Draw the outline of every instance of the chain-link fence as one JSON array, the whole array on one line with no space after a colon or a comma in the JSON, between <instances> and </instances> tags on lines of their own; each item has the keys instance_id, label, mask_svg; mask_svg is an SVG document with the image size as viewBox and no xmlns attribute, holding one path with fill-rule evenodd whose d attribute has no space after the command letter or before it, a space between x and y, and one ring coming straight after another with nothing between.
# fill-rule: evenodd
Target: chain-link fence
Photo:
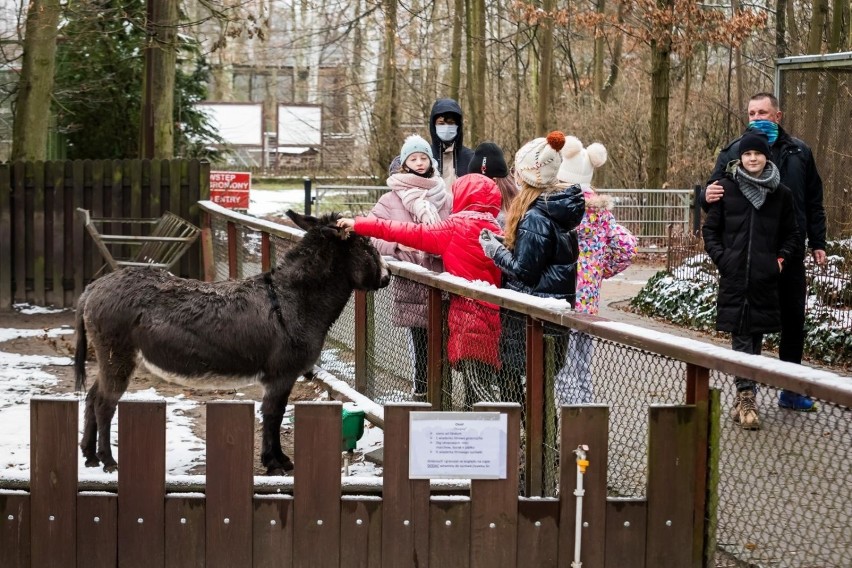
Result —
<instances>
[{"instance_id":1,"label":"chain-link fence","mask_svg":"<svg viewBox=\"0 0 852 568\"><path fill-rule=\"evenodd\" d=\"M829 251L827 265L822 267L815 264L809 255L805 260L806 277L808 288L807 294L810 299L805 306L808 321L821 321L829 318L834 332L852 334L852 257L834 254ZM685 281L710 281L718 283L718 271L704 250L703 239L700 234L671 230L669 236L669 244L667 250L666 271Z\"/></svg>"},{"instance_id":2,"label":"chain-link fence","mask_svg":"<svg viewBox=\"0 0 852 568\"><path fill-rule=\"evenodd\" d=\"M852 186L852 155L849 151L848 139L850 114L852 110L852 53L818 56L791 57L776 61L776 93L783 113L782 126L792 135L803 140L811 147L824 187L823 203L825 208L828 238L833 239L852 237L852 201L848 192Z\"/></svg>"},{"instance_id":3,"label":"chain-link fence","mask_svg":"<svg viewBox=\"0 0 852 568\"><path fill-rule=\"evenodd\" d=\"M849 378L825 373L818 376L804 367L794 373L767 357L758 364L726 349L704 344L699 347L682 338L595 319L585 319L531 302L491 300L505 306L499 309L482 299L488 292L426 276L393 263L392 285L366 296L366 303L356 308L354 298L331 329L319 365L354 386L359 364L364 364L367 396L378 402L421 401L431 393L423 390L429 335L416 326L420 313L402 311L399 297L415 276L441 291L441 403L444 410L460 410L481 399L525 403L530 395L528 360L542 367L542 408L524 408L520 471L532 443L525 436L532 415L540 418L542 467L533 473L541 476L541 496L557 495L560 463L558 407L563 404L601 403L610 406L607 482L609 497L646 497L649 406L661 404L684 404L688 398L687 377L698 367L709 369L709 385L721 391L720 415L710 430L710 451L707 458L709 560L717 566L838 567L852 566L852 506L852 407L822 397L817 413L799 413L778 407L779 389L766 381L796 381L815 392L839 392L840 400L849 401ZM735 403L734 376L726 370L733 367L759 382L757 400L762 429L751 431L741 429L729 415ZM260 270L264 253L257 254L258 233L252 230L236 231L240 278ZM227 241L213 240L217 276L229 259ZM294 242L289 238L270 237L271 258L277 258ZM213 220L213 234L227 235L227 227ZM535 322L539 320L540 343L527 338L536 336ZM542 351L528 358L528 344ZM479 330L481 334L456 335L461 331ZM521 495L529 480L522 479Z\"/></svg>"}]
</instances>

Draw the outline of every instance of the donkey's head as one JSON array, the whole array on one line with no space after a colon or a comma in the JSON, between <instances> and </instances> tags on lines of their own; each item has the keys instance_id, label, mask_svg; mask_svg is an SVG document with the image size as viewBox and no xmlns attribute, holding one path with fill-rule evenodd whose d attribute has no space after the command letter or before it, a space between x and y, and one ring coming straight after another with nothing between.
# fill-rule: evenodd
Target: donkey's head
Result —
<instances>
[{"instance_id":1,"label":"donkey's head","mask_svg":"<svg viewBox=\"0 0 852 568\"><path fill-rule=\"evenodd\" d=\"M337 248L340 257L346 264L344 270L349 276L352 288L362 290L376 290L388 285L390 281L390 275L387 265L369 239L338 227L336 223L340 215L336 214L325 215L319 218L300 214L289 209L286 214L297 226L308 232L305 238L319 238Z\"/></svg>"}]
</instances>

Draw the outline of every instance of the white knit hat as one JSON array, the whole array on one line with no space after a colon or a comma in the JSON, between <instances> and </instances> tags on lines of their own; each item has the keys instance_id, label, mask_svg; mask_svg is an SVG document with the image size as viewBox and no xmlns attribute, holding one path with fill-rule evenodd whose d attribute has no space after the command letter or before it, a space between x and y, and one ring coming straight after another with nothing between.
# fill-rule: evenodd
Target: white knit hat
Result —
<instances>
[{"instance_id":1,"label":"white knit hat","mask_svg":"<svg viewBox=\"0 0 852 568\"><path fill-rule=\"evenodd\" d=\"M584 149L580 140L573 136L568 136L561 151L562 161L558 174L558 181L566 183L585 185L590 185L595 169L607 162L608 154L606 149L601 143L593 143Z\"/></svg>"},{"instance_id":2,"label":"white knit hat","mask_svg":"<svg viewBox=\"0 0 852 568\"><path fill-rule=\"evenodd\" d=\"M557 182L557 175L562 160L559 152L565 142L565 137L563 133L558 131L551 131L546 138L537 138L527 143L516 153L514 166L516 175L530 186L538 188L547 188Z\"/></svg>"},{"instance_id":3,"label":"white knit hat","mask_svg":"<svg viewBox=\"0 0 852 568\"><path fill-rule=\"evenodd\" d=\"M414 153L424 153L429 157L435 167L437 167L437 164L434 158L430 144L422 137L418 135L411 135L407 137L402 146L399 157L401 165L404 165L409 156Z\"/></svg>"}]
</instances>

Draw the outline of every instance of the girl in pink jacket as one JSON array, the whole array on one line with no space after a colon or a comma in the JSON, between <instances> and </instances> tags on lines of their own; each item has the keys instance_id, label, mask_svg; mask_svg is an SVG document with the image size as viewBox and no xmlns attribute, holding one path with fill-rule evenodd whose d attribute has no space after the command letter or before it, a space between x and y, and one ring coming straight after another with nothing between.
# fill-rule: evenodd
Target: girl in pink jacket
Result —
<instances>
[{"instance_id":1,"label":"girl in pink jacket","mask_svg":"<svg viewBox=\"0 0 852 568\"><path fill-rule=\"evenodd\" d=\"M447 218L452 210L452 197L436 167L430 144L423 137L412 135L405 140L399 155L401 164L399 170L389 176L387 183L390 190L381 197L368 215L380 219L423 224L435 224ZM427 288L415 282L395 277L390 288L393 301L392 321L395 326L408 328L411 336L411 345L413 349L414 383L414 400L425 400L427 385ZM373 242L380 254L404 261L414 263L436 272L442 272L442 264L439 257L406 246L392 239L374 238Z\"/></svg>"},{"instance_id":2,"label":"girl in pink jacket","mask_svg":"<svg viewBox=\"0 0 852 568\"><path fill-rule=\"evenodd\" d=\"M585 148L576 137L568 136L562 150L563 161L558 174L559 181L582 186L586 207L582 221L576 229L579 247L577 266L575 310L579 313L598 314L601 282L623 271L629 266L636 253L636 238L624 227L617 223L611 210L612 202L611 197L597 194L590 185L594 170L604 164L608 158L606 148L597 142ZM578 332L572 332L565 365L556 378L556 398L558 405L592 403L594 398L591 366L594 345L591 336Z\"/></svg>"}]
</instances>

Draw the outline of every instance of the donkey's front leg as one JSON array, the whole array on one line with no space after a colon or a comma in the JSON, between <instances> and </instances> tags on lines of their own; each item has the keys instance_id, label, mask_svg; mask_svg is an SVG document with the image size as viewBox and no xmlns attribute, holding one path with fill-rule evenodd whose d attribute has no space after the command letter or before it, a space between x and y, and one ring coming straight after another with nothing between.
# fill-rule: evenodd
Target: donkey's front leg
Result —
<instances>
[{"instance_id":1,"label":"donkey's front leg","mask_svg":"<svg viewBox=\"0 0 852 568\"><path fill-rule=\"evenodd\" d=\"M267 475L282 475L294 469L292 461L283 453L280 440L280 432L286 406L294 381L286 381L279 379L265 383L265 391L262 403L263 430L261 452L261 464L267 468Z\"/></svg>"}]
</instances>

